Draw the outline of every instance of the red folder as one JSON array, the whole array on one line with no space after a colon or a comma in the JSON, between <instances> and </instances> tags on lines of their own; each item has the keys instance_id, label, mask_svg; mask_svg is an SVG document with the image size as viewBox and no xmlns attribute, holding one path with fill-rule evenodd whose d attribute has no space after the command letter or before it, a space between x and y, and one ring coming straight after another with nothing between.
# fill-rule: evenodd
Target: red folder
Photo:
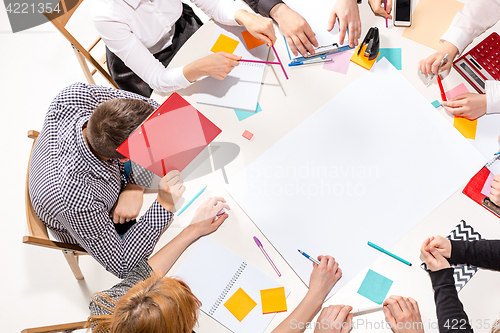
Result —
<instances>
[{"instance_id":1,"label":"red folder","mask_svg":"<svg viewBox=\"0 0 500 333\"><path fill-rule=\"evenodd\" d=\"M178 94L174 93L152 114L117 148L118 152L143 167L161 177L165 176L170 170L177 170L181 171L197 156L221 133L220 129Z\"/></svg>"},{"instance_id":2,"label":"red folder","mask_svg":"<svg viewBox=\"0 0 500 333\"><path fill-rule=\"evenodd\" d=\"M485 183L490 173L490 169L483 167L469 182L465 187L462 192L470 198L494 214L498 217L500 217L500 207L494 204L488 197L481 193Z\"/></svg>"}]
</instances>

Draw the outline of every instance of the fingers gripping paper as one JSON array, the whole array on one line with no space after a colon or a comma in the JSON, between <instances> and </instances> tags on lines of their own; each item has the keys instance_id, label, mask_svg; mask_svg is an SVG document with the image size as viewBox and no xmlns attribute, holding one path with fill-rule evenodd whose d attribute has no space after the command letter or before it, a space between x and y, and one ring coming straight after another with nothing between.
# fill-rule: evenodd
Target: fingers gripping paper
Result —
<instances>
[{"instance_id":1,"label":"fingers gripping paper","mask_svg":"<svg viewBox=\"0 0 500 333\"><path fill-rule=\"evenodd\" d=\"M379 254L367 249L366 242L370 240L385 248L389 248L472 177L487 162L450 123L384 58L370 70L341 92L254 161L239 174L230 179L229 192L305 283L310 279L311 263L298 254L297 248L306 249L311 254L332 254L339 263L344 275L333 290L339 289L369 265ZM379 91L373 87L384 87L385 94L384 103L366 103L379 100ZM307 218L300 217L307 211Z\"/></svg>"},{"instance_id":2,"label":"fingers gripping paper","mask_svg":"<svg viewBox=\"0 0 500 333\"><path fill-rule=\"evenodd\" d=\"M171 170L177 170L181 171L197 156L221 133L220 129L179 95L174 92L170 97L133 132L117 149L119 153L162 178Z\"/></svg>"}]
</instances>

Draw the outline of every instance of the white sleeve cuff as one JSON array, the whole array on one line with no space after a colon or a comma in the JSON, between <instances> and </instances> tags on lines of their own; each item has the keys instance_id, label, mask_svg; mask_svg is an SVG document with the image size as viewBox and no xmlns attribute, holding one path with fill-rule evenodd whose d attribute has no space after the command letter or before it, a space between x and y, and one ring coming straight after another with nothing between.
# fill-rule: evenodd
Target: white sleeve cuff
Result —
<instances>
[{"instance_id":1,"label":"white sleeve cuff","mask_svg":"<svg viewBox=\"0 0 500 333\"><path fill-rule=\"evenodd\" d=\"M235 19L235 15L237 11L241 9L245 10L245 8L240 4L235 1L230 1L232 2L228 4L223 7L223 14L221 18L221 20L216 20L219 22L228 25L233 26L237 26L239 25Z\"/></svg>"},{"instance_id":2,"label":"white sleeve cuff","mask_svg":"<svg viewBox=\"0 0 500 333\"><path fill-rule=\"evenodd\" d=\"M447 41L451 43L456 46L459 52L458 54L461 54L467 46L468 45L470 44L471 40L470 35L461 29L453 26L451 26L440 39L440 42Z\"/></svg>"},{"instance_id":3,"label":"white sleeve cuff","mask_svg":"<svg viewBox=\"0 0 500 333\"><path fill-rule=\"evenodd\" d=\"M489 114L500 113L500 82L498 81L487 80L486 83L486 91L487 103L486 114Z\"/></svg>"},{"instance_id":4,"label":"white sleeve cuff","mask_svg":"<svg viewBox=\"0 0 500 333\"><path fill-rule=\"evenodd\" d=\"M173 90L176 90L185 88L191 85L192 83L187 80L183 74L183 70L184 66L180 67L176 67L167 69L166 70L168 73L169 80L171 85L173 86ZM166 85L169 86L168 82Z\"/></svg>"}]
</instances>

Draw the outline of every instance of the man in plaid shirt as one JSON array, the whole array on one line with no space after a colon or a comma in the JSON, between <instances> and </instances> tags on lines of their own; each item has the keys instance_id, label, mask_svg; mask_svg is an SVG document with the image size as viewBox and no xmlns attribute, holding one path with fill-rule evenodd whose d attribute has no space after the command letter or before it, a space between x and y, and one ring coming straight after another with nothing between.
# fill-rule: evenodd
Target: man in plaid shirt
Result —
<instances>
[{"instance_id":1,"label":"man in plaid shirt","mask_svg":"<svg viewBox=\"0 0 500 333\"><path fill-rule=\"evenodd\" d=\"M141 261L150 255L157 241L172 219L174 203L185 190L178 171L172 171L160 181L157 199L143 216L139 218L122 237L116 232L114 223L127 223L137 217L141 209L144 189L137 185L133 169L127 180L124 170L125 158L115 150L159 105L154 101L129 92L76 82L58 94L49 107L42 130L36 141L32 154L29 178L29 191L34 210L56 239L81 246L109 271L122 279Z\"/></svg>"}]
</instances>

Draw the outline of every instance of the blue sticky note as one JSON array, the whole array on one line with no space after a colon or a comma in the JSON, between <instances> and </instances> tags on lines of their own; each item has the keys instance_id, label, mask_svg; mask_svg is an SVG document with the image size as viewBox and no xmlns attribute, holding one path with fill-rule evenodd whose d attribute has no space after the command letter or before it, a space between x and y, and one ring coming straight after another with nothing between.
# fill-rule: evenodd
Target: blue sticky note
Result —
<instances>
[{"instance_id":1,"label":"blue sticky note","mask_svg":"<svg viewBox=\"0 0 500 333\"><path fill-rule=\"evenodd\" d=\"M369 299L378 304L382 304L386 297L393 282L393 281L371 270L369 270L357 292L359 294Z\"/></svg>"},{"instance_id":2,"label":"blue sticky note","mask_svg":"<svg viewBox=\"0 0 500 333\"><path fill-rule=\"evenodd\" d=\"M431 103L435 108L439 108L437 107L441 106L441 103L437 100L436 100Z\"/></svg>"},{"instance_id":3,"label":"blue sticky note","mask_svg":"<svg viewBox=\"0 0 500 333\"><path fill-rule=\"evenodd\" d=\"M248 111L242 110L238 110L234 109L235 112L239 120L240 121L245 119L263 110L261 108L259 104L260 103L257 103L257 107L255 112Z\"/></svg>"},{"instance_id":4,"label":"blue sticky note","mask_svg":"<svg viewBox=\"0 0 500 333\"><path fill-rule=\"evenodd\" d=\"M400 70L402 69L401 50L401 48L380 48L380 54L378 58L377 57L377 62L384 57L397 69Z\"/></svg>"}]
</instances>

